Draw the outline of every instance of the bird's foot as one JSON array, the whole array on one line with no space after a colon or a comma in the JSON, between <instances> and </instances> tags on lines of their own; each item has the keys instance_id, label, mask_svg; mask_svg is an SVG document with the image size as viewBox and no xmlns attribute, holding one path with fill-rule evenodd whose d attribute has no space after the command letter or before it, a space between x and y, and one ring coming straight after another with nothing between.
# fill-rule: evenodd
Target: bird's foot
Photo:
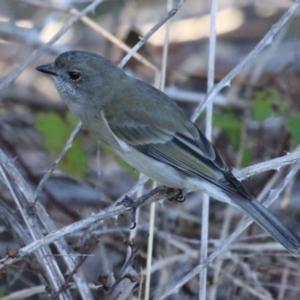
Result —
<instances>
[{"instance_id":1,"label":"bird's foot","mask_svg":"<svg viewBox=\"0 0 300 300\"><path fill-rule=\"evenodd\" d=\"M184 202L186 198L186 192L183 190L179 189L175 189L162 186L159 186L154 189L148 193L140 197L135 201L131 198L129 196L125 196L121 201L116 204L119 205L123 205L132 209L131 214L131 220L132 224L131 229L134 229L136 226L136 214L137 208L144 204L147 200L151 198L158 199L164 198L169 200L170 201Z\"/></svg>"},{"instance_id":2,"label":"bird's foot","mask_svg":"<svg viewBox=\"0 0 300 300\"><path fill-rule=\"evenodd\" d=\"M181 189L174 189L175 194L173 193L172 193L169 195L171 196L166 198L170 201L183 202L186 200L186 191L185 191Z\"/></svg>"}]
</instances>

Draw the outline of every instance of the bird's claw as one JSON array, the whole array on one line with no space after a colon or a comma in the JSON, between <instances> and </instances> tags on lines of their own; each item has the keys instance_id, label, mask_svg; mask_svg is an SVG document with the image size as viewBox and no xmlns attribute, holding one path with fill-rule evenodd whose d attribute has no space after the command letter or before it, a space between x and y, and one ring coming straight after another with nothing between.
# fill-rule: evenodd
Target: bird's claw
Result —
<instances>
[{"instance_id":1,"label":"bird's claw","mask_svg":"<svg viewBox=\"0 0 300 300\"><path fill-rule=\"evenodd\" d=\"M184 190L180 189L176 190L178 191L176 195L173 195L169 197L168 198L169 201L184 202L186 199L186 192Z\"/></svg>"},{"instance_id":2,"label":"bird's claw","mask_svg":"<svg viewBox=\"0 0 300 300\"><path fill-rule=\"evenodd\" d=\"M126 195L125 196L118 204L119 205L124 205L124 206L132 208L131 215L131 223L133 224L130 228L130 229L134 229L136 226L136 211L137 209L140 205L140 203L133 201L133 199Z\"/></svg>"},{"instance_id":3,"label":"bird's claw","mask_svg":"<svg viewBox=\"0 0 300 300\"><path fill-rule=\"evenodd\" d=\"M131 221L133 225L129 228L133 230L136 226L136 214L137 208L141 206L148 198L164 188L165 187L157 187L157 188L153 190L149 193L140 197L137 201L135 201L131 198L129 196L125 196L117 205L123 205L132 209L131 214ZM172 189L172 191L169 196L164 196L170 201L184 202L186 198L186 193L184 190L178 189Z\"/></svg>"}]
</instances>

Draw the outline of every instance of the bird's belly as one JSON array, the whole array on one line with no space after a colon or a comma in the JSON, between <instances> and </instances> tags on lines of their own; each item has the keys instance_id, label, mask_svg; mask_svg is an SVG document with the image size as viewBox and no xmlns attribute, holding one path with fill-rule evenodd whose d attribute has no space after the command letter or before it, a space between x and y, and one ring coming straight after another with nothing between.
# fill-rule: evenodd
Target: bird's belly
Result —
<instances>
[{"instance_id":1,"label":"bird's belly","mask_svg":"<svg viewBox=\"0 0 300 300\"><path fill-rule=\"evenodd\" d=\"M192 177L183 173L168 165L160 162L149 157L131 148L132 149L128 152L119 151L119 155L130 164L137 170L156 181L158 183L169 187L183 189L188 192L197 191L201 190L201 191L205 192L212 197L220 201L232 204L231 199L215 185L203 179L196 177Z\"/></svg>"},{"instance_id":2,"label":"bird's belly","mask_svg":"<svg viewBox=\"0 0 300 300\"><path fill-rule=\"evenodd\" d=\"M121 157L131 165L138 171L144 174L150 178L154 180L159 184L174 188L187 189L185 175L181 173L174 168L149 157L131 148L130 151L118 153Z\"/></svg>"}]
</instances>

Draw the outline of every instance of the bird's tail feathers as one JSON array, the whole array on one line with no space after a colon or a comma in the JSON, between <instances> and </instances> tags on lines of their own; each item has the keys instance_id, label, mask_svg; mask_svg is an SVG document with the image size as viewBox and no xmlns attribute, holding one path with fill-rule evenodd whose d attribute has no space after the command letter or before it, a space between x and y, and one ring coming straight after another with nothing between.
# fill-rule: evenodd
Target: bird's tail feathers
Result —
<instances>
[{"instance_id":1,"label":"bird's tail feathers","mask_svg":"<svg viewBox=\"0 0 300 300\"><path fill-rule=\"evenodd\" d=\"M236 199L232 199L235 205L244 211L261 227L266 231L277 241L285 247L289 252L295 256L298 256L300 252L300 237L299 237L288 229L274 216L261 204L257 201L253 199L254 200L247 200L238 198Z\"/></svg>"}]
</instances>

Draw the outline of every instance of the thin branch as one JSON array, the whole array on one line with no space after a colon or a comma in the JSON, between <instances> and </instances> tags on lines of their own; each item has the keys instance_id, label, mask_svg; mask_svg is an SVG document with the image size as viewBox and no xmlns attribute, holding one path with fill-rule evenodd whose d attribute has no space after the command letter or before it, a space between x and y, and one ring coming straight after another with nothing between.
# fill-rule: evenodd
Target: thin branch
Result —
<instances>
[{"instance_id":1,"label":"thin branch","mask_svg":"<svg viewBox=\"0 0 300 300\"><path fill-rule=\"evenodd\" d=\"M264 295L258 291L257 290L257 289L252 287L248 284L246 283L242 280L231 275L230 274L229 272L225 272L223 275L227 277L236 285L246 290L246 291L257 299L262 300L271 300L274 298ZM209 267L215 268L214 264Z\"/></svg>"},{"instance_id":2,"label":"thin branch","mask_svg":"<svg viewBox=\"0 0 300 300\"><path fill-rule=\"evenodd\" d=\"M284 156L263 162L250 166L240 170L234 170L232 171L235 177L239 180L243 180L247 178L251 177L257 174L271 170L281 171L280 170L281 168L290 164L297 163L300 159L300 151L295 151Z\"/></svg>"},{"instance_id":3,"label":"thin branch","mask_svg":"<svg viewBox=\"0 0 300 300\"><path fill-rule=\"evenodd\" d=\"M102 27L90 18L86 16L84 16L79 20L81 21L87 25L92 29L99 33L109 41L127 53L132 49L122 41L121 40L117 38L104 28ZM25 3L30 4L41 7L53 9L67 13L75 15L76 15L80 12L77 9L73 8L67 9L69 8L64 8L54 3L47 3L39 1L31 0L26 0ZM146 66L155 71L157 71L157 69L155 65L154 65L148 60L144 57L138 53L134 53L133 56L136 60L142 63Z\"/></svg>"},{"instance_id":4,"label":"thin branch","mask_svg":"<svg viewBox=\"0 0 300 300\"><path fill-rule=\"evenodd\" d=\"M222 241L221 245L206 259L204 263L199 265L181 279L176 283L165 291L162 295L154 300L161 300L173 294L191 279L198 274L220 255L224 255L227 249L230 245L245 229L251 225L254 221L249 218L247 218L226 240ZM264 202L265 206L267 207L274 202L283 190L288 184L298 171L300 167L300 163L299 161L287 175L275 191L270 192L269 198Z\"/></svg>"},{"instance_id":5,"label":"thin branch","mask_svg":"<svg viewBox=\"0 0 300 300\"><path fill-rule=\"evenodd\" d=\"M149 227L149 231L147 249L146 269L145 284L144 299L149 300L150 298L151 277L153 249L154 239L155 213L156 215L156 202L150 204ZM170 18L166 22L165 38L163 50L161 74L159 83L157 82L160 90L164 91L167 65L168 51L169 42L170 22ZM173 0L168 0L167 3L168 16L173 16L171 13L173 4ZM155 188L156 186L156 181L152 187ZM123 60L122 62L124 62L124 58Z\"/></svg>"},{"instance_id":6,"label":"thin branch","mask_svg":"<svg viewBox=\"0 0 300 300\"><path fill-rule=\"evenodd\" d=\"M47 247L38 250L36 254L37 261L39 261L41 269L42 268L47 279L52 288L53 293L58 290L60 285L64 279L62 274L59 268L57 263L50 254L51 253L50 249ZM20 201L20 200L15 191L1 164L0 167L0 172L2 180L9 190L23 219L26 225L26 227L33 241L35 241L43 236L34 216L26 211L23 206L25 205L24 201ZM61 298L68 297L65 293L60 296Z\"/></svg>"},{"instance_id":7,"label":"thin branch","mask_svg":"<svg viewBox=\"0 0 300 300\"><path fill-rule=\"evenodd\" d=\"M192 119L196 120L209 102L213 100L213 99L224 87L229 86L232 79L241 72L245 65L246 65L252 60L266 47L272 43L274 37L283 26L290 20L292 16L300 6L300 0L296 0L287 12L282 16L278 22L274 24L270 30L264 37L251 52L247 55L245 59L243 60L229 73L217 84L214 87L207 95L203 102L199 104L193 114Z\"/></svg>"},{"instance_id":8,"label":"thin branch","mask_svg":"<svg viewBox=\"0 0 300 300\"><path fill-rule=\"evenodd\" d=\"M33 250L34 251L48 244L58 240L65 236L88 227L95 223L109 218L114 217L131 209L118 206L116 208L116 201L113 205L104 211L102 211L85 219L72 224L59 230L50 233L46 237L31 244L21 249L20 252L21 257L31 254ZM286 165L295 161L299 161L300 151L295 153L287 155L281 158L281 164ZM144 175L136 184L126 195L130 196L134 194L138 189L142 185L149 179ZM235 170L235 174L240 180L247 178L247 174L248 175L252 176L252 171L243 173L244 169L240 171ZM0 264L10 264L20 259L12 259L8 257L4 257L4 258L0 260ZM25 182L18 182L18 185L23 194L29 188ZM256 164L259 166L265 164L271 168L269 169L274 169L275 165L272 163L266 162L264 163ZM11 162L7 160L6 156L4 156L4 163L9 164L14 168L15 168ZM4 153L0 150L0 162L3 166L3 157ZM265 171L270 170L264 167L262 169ZM117 200L119 201L123 199L124 195ZM254 170L256 165L248 168L251 168ZM159 201L157 198L152 201ZM275 161L279 159L275 159L271 161ZM0 266L0 270L1 268L4 266ZM151 203L151 200L150 201L147 203ZM239 176L240 172L242 174Z\"/></svg>"},{"instance_id":9,"label":"thin branch","mask_svg":"<svg viewBox=\"0 0 300 300\"><path fill-rule=\"evenodd\" d=\"M215 62L216 40L216 19L218 4L218 0L211 0L210 21L210 25L209 52L208 71L207 92L210 92L214 85ZM201 235L200 258L200 263L202 263L206 260L208 252L209 213L209 204L210 200L209 195L205 194L204 193L202 201L202 212ZM200 274L199 283L199 290L198 294L200 299L206 299L207 289L207 268L204 268ZM213 103L211 102L206 109L206 118L205 135L211 141L212 129Z\"/></svg>"},{"instance_id":10,"label":"thin branch","mask_svg":"<svg viewBox=\"0 0 300 300\"><path fill-rule=\"evenodd\" d=\"M258 277L258 274L254 271L256 270L252 270L249 264L243 261L236 255L230 254L230 258L234 263L242 268L246 277L247 277L251 280L252 280L256 290L260 290L267 299L273 299L269 291L266 290Z\"/></svg>"},{"instance_id":11,"label":"thin branch","mask_svg":"<svg viewBox=\"0 0 300 300\"><path fill-rule=\"evenodd\" d=\"M60 161L65 154L72 146L73 140L80 130L82 126L82 122L79 122L75 128L72 132L63 148L55 160L52 166L48 170L43 177L40 182L33 195L32 202L35 204L38 198L39 193L41 192L46 182L50 177Z\"/></svg>"},{"instance_id":12,"label":"thin branch","mask_svg":"<svg viewBox=\"0 0 300 300\"><path fill-rule=\"evenodd\" d=\"M24 201L26 200L28 207L32 204L32 199L33 193L31 189L27 183L11 161L7 157L0 149L0 165L2 165L5 170L15 183L19 190L22 195L24 195ZM38 221L36 217L38 217L40 221L48 233L57 230L52 220L47 213L43 206L39 203L38 201L34 207L34 213L31 222L32 226L36 231L41 229L37 225L33 227L34 224ZM55 243L58 250L65 262L70 272L76 268L77 258L71 254L70 249L65 240L61 240ZM90 291L86 281L80 268L74 276L73 276L77 286L78 290L84 299L90 300L93 299ZM46 249L41 249L47 252L43 252L43 257L47 258L49 261L53 260L53 264L55 267L57 275L60 271L56 264L54 257L51 255L51 251ZM40 231L36 239L42 239L43 234ZM65 282L64 281L63 275L60 282L61 283Z\"/></svg>"},{"instance_id":13,"label":"thin branch","mask_svg":"<svg viewBox=\"0 0 300 300\"><path fill-rule=\"evenodd\" d=\"M0 260L0 269L7 265L12 264L18 261L23 257L28 255L44 246L54 242L62 238L67 235L72 234L77 231L87 228L92 225L126 212L131 209L127 207L111 205L111 207L94 215L53 232L49 233L47 236L20 249L18 252L19 257L12 258L6 256ZM222 241L222 245L216 251L211 254L205 262L194 270L193 271L196 275L220 254L224 251L224 249L232 243L240 233L254 222L248 219L239 228L224 241ZM300 166L299 162L286 177L276 191L278 195L286 186L291 178L297 171ZM158 194L147 202L148 204L154 201L158 201L166 197L169 194ZM267 203L266 206L270 205L276 199L276 195L272 194ZM135 192L138 187L142 184L143 180L146 180L146 177L140 179L140 183L131 190L131 193ZM175 291L173 288L172 291L168 289L168 294L169 294ZM1 160L1 150L0 152L0 162ZM162 297L157 299L163 299Z\"/></svg>"},{"instance_id":14,"label":"thin branch","mask_svg":"<svg viewBox=\"0 0 300 300\"><path fill-rule=\"evenodd\" d=\"M152 35L164 24L172 17L176 14L179 9L183 4L186 0L180 0L180 2L171 10L169 12L167 16L156 24L137 44L132 48L130 52L127 53L127 54L118 65L121 68L123 68L126 63L127 63L134 53L136 53Z\"/></svg>"},{"instance_id":15,"label":"thin branch","mask_svg":"<svg viewBox=\"0 0 300 300\"><path fill-rule=\"evenodd\" d=\"M95 0L78 14L70 18L60 30L54 36L49 42L45 44L39 49L33 52L31 56L20 66L0 80L0 90L6 87L12 83L25 69L45 52L70 29L71 26L85 15L94 10L100 3L104 1L105 0Z\"/></svg>"},{"instance_id":16,"label":"thin branch","mask_svg":"<svg viewBox=\"0 0 300 300\"><path fill-rule=\"evenodd\" d=\"M124 213L132 209L129 207L124 207L122 204L117 206L112 206L107 209L96 214L92 215L88 218L79 221L52 232L43 238L32 243L22 248L18 252L18 257L11 258L6 256L5 258L0 259L0 269L7 265L11 264L18 261L23 257L28 255L35 251L68 235L91 226L94 224ZM165 189L158 192L154 195L149 198L143 205L144 205L167 198L172 197L171 191L169 189ZM179 194L175 190L174 197ZM38 201L36 205L39 205ZM70 255L69 253L64 255Z\"/></svg>"},{"instance_id":17,"label":"thin branch","mask_svg":"<svg viewBox=\"0 0 300 300\"><path fill-rule=\"evenodd\" d=\"M88 227L95 223L109 218L114 217L129 210L129 208L122 208L122 210L120 206L116 207L117 200L111 207L95 215L89 217L84 220L74 223L57 231L53 232L42 239L21 249L21 256L28 255L37 249L48 244L60 239L65 236ZM299 161L300 151L299 152L293 153L280 158L281 162L280 163L284 165L297 161ZM134 194L138 189L142 185L149 179L145 176L142 176L133 188L126 193L126 195L130 196ZM245 172L244 173L244 169L239 171L236 170L235 175L239 177L240 180L247 178L247 174L248 175L252 176L252 170ZM11 259L5 256L0 262L1 264L6 263L11 264L20 259ZM268 160L268 162L257 164L259 166L266 164L270 169L274 169L276 164L272 163L270 164ZM21 190L26 192L28 188L27 184L24 185L22 182L17 184L20 188L21 185ZM0 150L0 161L4 162L2 156L3 154ZM270 170L265 167L261 167L265 171ZM256 165L251 166L253 167L248 167L254 170ZM118 201L122 200L125 196L121 196ZM276 161L279 159L275 159L271 161ZM158 201L157 199L152 201ZM239 176L240 172L242 174Z\"/></svg>"}]
</instances>

